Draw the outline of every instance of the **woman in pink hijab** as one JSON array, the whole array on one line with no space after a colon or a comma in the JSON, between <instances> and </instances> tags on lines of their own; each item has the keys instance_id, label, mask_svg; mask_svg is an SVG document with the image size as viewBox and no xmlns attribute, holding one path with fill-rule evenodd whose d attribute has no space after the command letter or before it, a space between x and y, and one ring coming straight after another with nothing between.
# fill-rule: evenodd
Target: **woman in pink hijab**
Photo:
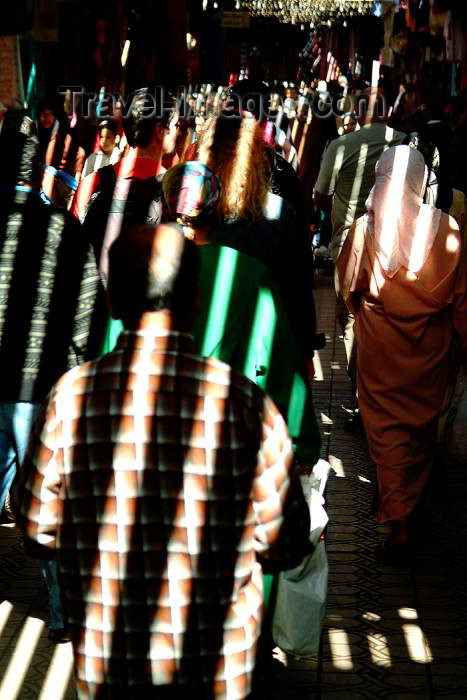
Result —
<instances>
[{"instance_id":1,"label":"woman in pink hijab","mask_svg":"<svg viewBox=\"0 0 467 700\"><path fill-rule=\"evenodd\" d=\"M390 523L391 533L384 549L389 558L406 559L411 555L410 523L416 508L419 512L424 505L424 492L435 458L437 418L446 387L453 333L459 335L464 371L467 366L467 305L465 265L462 256L462 242L457 224L453 218L423 203L427 174L422 155L413 147L401 145L386 150L377 164L375 184L366 203L367 213L356 221L351 229L337 262L342 293L350 310L355 314L355 329L358 351L358 387L359 405L372 458L377 466L379 497L379 523Z\"/></svg>"}]
</instances>

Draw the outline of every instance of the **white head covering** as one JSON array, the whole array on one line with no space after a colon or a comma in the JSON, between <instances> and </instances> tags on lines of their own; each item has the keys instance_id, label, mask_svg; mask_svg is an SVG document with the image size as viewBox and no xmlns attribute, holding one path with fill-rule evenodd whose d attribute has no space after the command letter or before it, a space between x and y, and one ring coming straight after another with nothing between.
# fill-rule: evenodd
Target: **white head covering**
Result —
<instances>
[{"instance_id":1,"label":"white head covering","mask_svg":"<svg viewBox=\"0 0 467 700\"><path fill-rule=\"evenodd\" d=\"M376 165L376 180L367 200L366 226L373 243L380 264L389 277L393 277L402 266L413 272L418 272L427 260L438 231L442 211L422 202L428 173L423 157L419 151L407 145L399 145L388 149L383 153Z\"/></svg>"}]
</instances>

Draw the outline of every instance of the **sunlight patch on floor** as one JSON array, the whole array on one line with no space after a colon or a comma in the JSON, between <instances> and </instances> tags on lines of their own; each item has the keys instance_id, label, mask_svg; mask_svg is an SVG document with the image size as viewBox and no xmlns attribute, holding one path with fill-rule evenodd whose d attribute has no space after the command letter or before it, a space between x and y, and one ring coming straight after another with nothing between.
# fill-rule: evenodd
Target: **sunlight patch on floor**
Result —
<instances>
[{"instance_id":1,"label":"sunlight patch on floor","mask_svg":"<svg viewBox=\"0 0 467 700\"><path fill-rule=\"evenodd\" d=\"M332 470L336 477L342 478L346 477L344 466L342 460L333 455L329 455L328 460Z\"/></svg>"},{"instance_id":2,"label":"sunlight patch on floor","mask_svg":"<svg viewBox=\"0 0 467 700\"><path fill-rule=\"evenodd\" d=\"M32 617L27 617L21 632L0 687L0 698L3 700L15 700L20 697L20 693L23 682L28 670L45 623L40 619Z\"/></svg>"},{"instance_id":3,"label":"sunlight patch on floor","mask_svg":"<svg viewBox=\"0 0 467 700\"><path fill-rule=\"evenodd\" d=\"M73 652L71 642L64 644L57 644L43 685L38 700L62 700L66 693L73 668Z\"/></svg>"},{"instance_id":4,"label":"sunlight patch on floor","mask_svg":"<svg viewBox=\"0 0 467 700\"><path fill-rule=\"evenodd\" d=\"M330 628L328 631L329 642L332 656L333 665L336 669L344 671L352 670L354 666L352 661L350 645L347 633L343 629Z\"/></svg>"},{"instance_id":5,"label":"sunlight patch on floor","mask_svg":"<svg viewBox=\"0 0 467 700\"><path fill-rule=\"evenodd\" d=\"M378 666L387 668L392 665L390 652L387 639L382 633L370 632L367 636L369 649L372 662Z\"/></svg>"},{"instance_id":6,"label":"sunlight patch on floor","mask_svg":"<svg viewBox=\"0 0 467 700\"><path fill-rule=\"evenodd\" d=\"M3 631L13 609L13 605L9 601L5 600L0 604L0 636Z\"/></svg>"},{"instance_id":7,"label":"sunlight patch on floor","mask_svg":"<svg viewBox=\"0 0 467 700\"><path fill-rule=\"evenodd\" d=\"M409 654L412 661L423 664L428 664L432 662L433 658L429 644L427 639L419 625L413 624L404 624L402 627Z\"/></svg>"},{"instance_id":8,"label":"sunlight patch on floor","mask_svg":"<svg viewBox=\"0 0 467 700\"><path fill-rule=\"evenodd\" d=\"M418 619L418 615L417 610L413 608L403 607L398 609L398 613L401 618L407 620L414 620Z\"/></svg>"},{"instance_id":9,"label":"sunlight patch on floor","mask_svg":"<svg viewBox=\"0 0 467 700\"><path fill-rule=\"evenodd\" d=\"M322 368L322 364L320 359L319 352L315 349L313 358L314 376L314 381L324 381L324 376Z\"/></svg>"}]
</instances>

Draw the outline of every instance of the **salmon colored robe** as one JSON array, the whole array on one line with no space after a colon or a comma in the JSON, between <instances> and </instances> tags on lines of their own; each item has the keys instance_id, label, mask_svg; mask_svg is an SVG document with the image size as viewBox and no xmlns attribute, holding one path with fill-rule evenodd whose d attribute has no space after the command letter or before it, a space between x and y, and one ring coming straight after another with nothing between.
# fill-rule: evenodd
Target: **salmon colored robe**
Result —
<instances>
[{"instance_id":1,"label":"salmon colored robe","mask_svg":"<svg viewBox=\"0 0 467 700\"><path fill-rule=\"evenodd\" d=\"M449 370L451 342L454 328L460 338L465 369L467 365L467 314L466 273L458 227L452 218L442 214L439 228L430 254L420 271L415 274L402 267L391 279L385 274L375 253L370 236L366 234L364 217L359 218L352 227L337 262L337 266L343 297L356 318L355 328L358 350L358 392L360 409L367 436L371 456L377 466L380 501L379 521L405 520L415 507L424 489L434 461L437 417L443 400Z\"/></svg>"}]
</instances>

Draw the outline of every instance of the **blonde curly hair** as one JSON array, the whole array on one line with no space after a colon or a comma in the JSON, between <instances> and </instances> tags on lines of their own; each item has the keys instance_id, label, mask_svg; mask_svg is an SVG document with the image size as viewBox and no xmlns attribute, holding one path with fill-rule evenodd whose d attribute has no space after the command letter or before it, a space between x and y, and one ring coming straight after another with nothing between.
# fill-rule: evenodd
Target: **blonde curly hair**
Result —
<instances>
[{"instance_id":1,"label":"blonde curly hair","mask_svg":"<svg viewBox=\"0 0 467 700\"><path fill-rule=\"evenodd\" d=\"M266 153L262 130L252 116L231 116L217 115L208 119L200 134L195 158L210 167L221 180L222 187L217 212L222 220L241 220L251 223L264 218L264 208L269 188L271 169Z\"/></svg>"}]
</instances>

